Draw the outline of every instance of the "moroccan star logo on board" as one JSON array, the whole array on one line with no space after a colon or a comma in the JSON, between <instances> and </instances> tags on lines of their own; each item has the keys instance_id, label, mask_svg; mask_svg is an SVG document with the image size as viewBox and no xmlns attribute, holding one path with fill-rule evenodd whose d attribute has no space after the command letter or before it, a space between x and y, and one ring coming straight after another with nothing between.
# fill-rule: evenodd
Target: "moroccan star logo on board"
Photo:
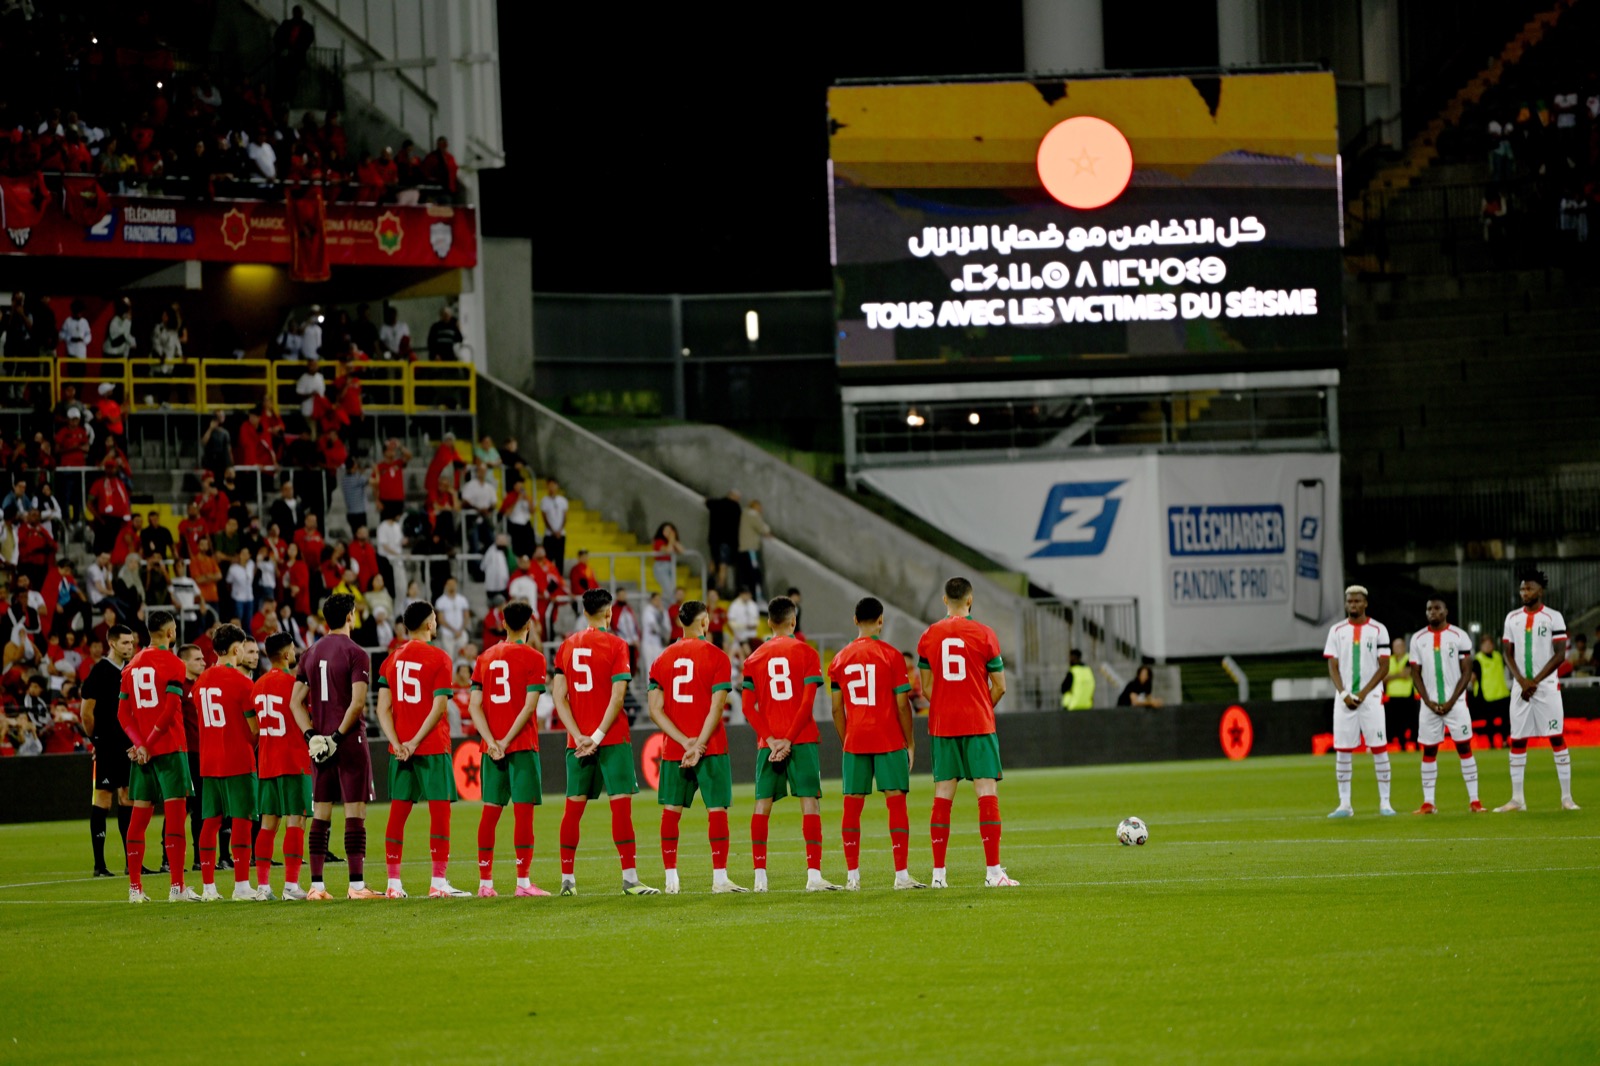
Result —
<instances>
[{"instance_id":1,"label":"moroccan star logo on board","mask_svg":"<svg viewBox=\"0 0 1600 1066\"><path fill-rule=\"evenodd\" d=\"M247 217L238 207L228 209L220 221L222 241L231 249L237 250L245 244L249 235L249 222Z\"/></svg>"},{"instance_id":2,"label":"moroccan star logo on board","mask_svg":"<svg viewBox=\"0 0 1600 1066\"><path fill-rule=\"evenodd\" d=\"M399 250L404 236L400 218L393 211L386 211L378 218L375 230L375 238L381 250L388 255L393 255Z\"/></svg>"}]
</instances>

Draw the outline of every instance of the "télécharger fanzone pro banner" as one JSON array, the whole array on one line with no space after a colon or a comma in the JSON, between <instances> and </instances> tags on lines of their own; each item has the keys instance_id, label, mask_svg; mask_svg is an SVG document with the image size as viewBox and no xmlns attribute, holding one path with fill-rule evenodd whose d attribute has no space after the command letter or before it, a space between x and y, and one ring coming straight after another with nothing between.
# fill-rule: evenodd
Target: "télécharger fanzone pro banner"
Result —
<instances>
[{"instance_id":1,"label":"t\u00e9l\u00e9charger fanzone pro banner","mask_svg":"<svg viewBox=\"0 0 1600 1066\"><path fill-rule=\"evenodd\" d=\"M836 86L829 92L832 238L836 279L838 360L842 366L990 361L1046 361L1119 354L1151 356L1334 349L1343 345L1336 105L1331 73L1280 73L1225 76Z\"/></svg>"}]
</instances>

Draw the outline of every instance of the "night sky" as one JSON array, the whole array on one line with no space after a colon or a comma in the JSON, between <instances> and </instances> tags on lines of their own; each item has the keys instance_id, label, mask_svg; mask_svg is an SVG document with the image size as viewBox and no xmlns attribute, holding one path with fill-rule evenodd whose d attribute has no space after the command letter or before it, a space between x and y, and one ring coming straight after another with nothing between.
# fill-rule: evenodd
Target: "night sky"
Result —
<instances>
[{"instance_id":1,"label":"night sky","mask_svg":"<svg viewBox=\"0 0 1600 1066\"><path fill-rule=\"evenodd\" d=\"M960 18L931 17L921 5L826 1L748 6L742 23L722 13L738 10L716 6L714 16L680 4L642 16L614 5L569 5L528 40L529 8L522 0L501 0L500 49L508 167L484 174L482 198L487 235L532 237L534 287L540 291L647 292L769 291L831 288L827 238L826 89L836 78L1018 72L1024 66L1020 2L972 7Z\"/></svg>"}]
</instances>

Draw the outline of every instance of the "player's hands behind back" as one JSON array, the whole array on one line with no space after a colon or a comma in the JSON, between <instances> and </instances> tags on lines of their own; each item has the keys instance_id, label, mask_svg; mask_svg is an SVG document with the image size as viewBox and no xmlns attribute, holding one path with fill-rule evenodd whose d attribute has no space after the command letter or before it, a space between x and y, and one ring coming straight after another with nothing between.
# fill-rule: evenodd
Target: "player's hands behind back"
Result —
<instances>
[{"instance_id":1,"label":"player's hands behind back","mask_svg":"<svg viewBox=\"0 0 1600 1066\"><path fill-rule=\"evenodd\" d=\"M337 738L331 735L319 735L312 736L308 744L309 752L314 763L320 764L326 762L334 756L337 750Z\"/></svg>"}]
</instances>

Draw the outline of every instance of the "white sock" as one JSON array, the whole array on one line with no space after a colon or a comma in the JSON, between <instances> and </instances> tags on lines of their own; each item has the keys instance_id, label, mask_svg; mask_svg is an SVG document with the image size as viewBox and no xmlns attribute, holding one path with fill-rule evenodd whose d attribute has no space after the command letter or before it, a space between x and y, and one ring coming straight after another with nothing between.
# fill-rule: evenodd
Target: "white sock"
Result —
<instances>
[{"instance_id":1,"label":"white sock","mask_svg":"<svg viewBox=\"0 0 1600 1066\"><path fill-rule=\"evenodd\" d=\"M635 868L623 868L621 872L622 879L625 884L633 884L638 883L638 876Z\"/></svg>"},{"instance_id":2,"label":"white sock","mask_svg":"<svg viewBox=\"0 0 1600 1066\"><path fill-rule=\"evenodd\" d=\"M664 882L666 887L670 890L676 890L679 886L679 877L678 872L675 868L666 870L664 876Z\"/></svg>"},{"instance_id":3,"label":"white sock","mask_svg":"<svg viewBox=\"0 0 1600 1066\"><path fill-rule=\"evenodd\" d=\"M1563 800L1571 800L1571 756L1569 748L1564 748L1553 755Z\"/></svg>"},{"instance_id":4,"label":"white sock","mask_svg":"<svg viewBox=\"0 0 1600 1066\"><path fill-rule=\"evenodd\" d=\"M764 889L768 887L768 872L764 869L757 869L753 871L754 885L758 888Z\"/></svg>"},{"instance_id":5,"label":"white sock","mask_svg":"<svg viewBox=\"0 0 1600 1066\"><path fill-rule=\"evenodd\" d=\"M895 871L895 878L897 882L910 881L909 869L900 869ZM859 880L858 872L852 871L849 876L853 880Z\"/></svg>"},{"instance_id":6,"label":"white sock","mask_svg":"<svg viewBox=\"0 0 1600 1066\"><path fill-rule=\"evenodd\" d=\"M325 883L321 880L312 880L311 887L313 891L325 891ZM352 881L351 888L356 887L355 883Z\"/></svg>"},{"instance_id":7,"label":"white sock","mask_svg":"<svg viewBox=\"0 0 1600 1066\"><path fill-rule=\"evenodd\" d=\"M823 880L820 869L814 868L808 868L807 875L808 883L815 883Z\"/></svg>"},{"instance_id":8,"label":"white sock","mask_svg":"<svg viewBox=\"0 0 1600 1066\"><path fill-rule=\"evenodd\" d=\"M401 879L396 877L391 877L387 879L387 888L390 890L403 890Z\"/></svg>"},{"instance_id":9,"label":"white sock","mask_svg":"<svg viewBox=\"0 0 1600 1066\"><path fill-rule=\"evenodd\" d=\"M1421 775L1423 798L1425 803L1433 804L1435 800L1436 784L1438 773L1437 763L1435 759L1425 757L1421 763Z\"/></svg>"},{"instance_id":10,"label":"white sock","mask_svg":"<svg viewBox=\"0 0 1600 1066\"><path fill-rule=\"evenodd\" d=\"M563 874L561 877L561 881L563 885L575 885L575 874Z\"/></svg>"},{"instance_id":11,"label":"white sock","mask_svg":"<svg viewBox=\"0 0 1600 1066\"><path fill-rule=\"evenodd\" d=\"M859 869L847 869L847 883L858 884L860 880ZM898 871L896 876L899 877Z\"/></svg>"},{"instance_id":12,"label":"white sock","mask_svg":"<svg viewBox=\"0 0 1600 1066\"><path fill-rule=\"evenodd\" d=\"M516 880L516 888L531 888L532 886L531 878L525 877L518 877Z\"/></svg>"},{"instance_id":13,"label":"white sock","mask_svg":"<svg viewBox=\"0 0 1600 1066\"><path fill-rule=\"evenodd\" d=\"M1338 788L1339 802L1341 808L1349 808L1351 804L1351 783L1353 775L1353 755L1349 752L1336 752L1336 780Z\"/></svg>"},{"instance_id":14,"label":"white sock","mask_svg":"<svg viewBox=\"0 0 1600 1066\"><path fill-rule=\"evenodd\" d=\"M1386 808L1390 806L1391 773L1391 765L1387 751L1373 754L1373 762L1380 800L1380 806Z\"/></svg>"},{"instance_id":15,"label":"white sock","mask_svg":"<svg viewBox=\"0 0 1600 1066\"><path fill-rule=\"evenodd\" d=\"M1519 803L1524 803L1524 781L1527 756L1525 751L1521 753L1513 752L1509 758L1510 772L1512 791L1512 801Z\"/></svg>"},{"instance_id":16,"label":"white sock","mask_svg":"<svg viewBox=\"0 0 1600 1066\"><path fill-rule=\"evenodd\" d=\"M1470 802L1475 802L1479 801L1478 782L1478 769L1475 757L1469 756L1461 760L1461 771Z\"/></svg>"},{"instance_id":17,"label":"white sock","mask_svg":"<svg viewBox=\"0 0 1600 1066\"><path fill-rule=\"evenodd\" d=\"M365 890L365 885L364 880L353 880L349 882L348 889L351 890ZM322 887L320 881L315 887L320 888Z\"/></svg>"},{"instance_id":18,"label":"white sock","mask_svg":"<svg viewBox=\"0 0 1600 1066\"><path fill-rule=\"evenodd\" d=\"M493 883L492 879L486 879L480 878L480 889L493 887Z\"/></svg>"},{"instance_id":19,"label":"white sock","mask_svg":"<svg viewBox=\"0 0 1600 1066\"><path fill-rule=\"evenodd\" d=\"M946 875L946 869L942 867L931 869L931 878L936 881L943 881L947 880Z\"/></svg>"},{"instance_id":20,"label":"white sock","mask_svg":"<svg viewBox=\"0 0 1600 1066\"><path fill-rule=\"evenodd\" d=\"M986 875L990 878L995 878L1004 875L1003 867L997 865L991 865L986 867Z\"/></svg>"},{"instance_id":21,"label":"white sock","mask_svg":"<svg viewBox=\"0 0 1600 1066\"><path fill-rule=\"evenodd\" d=\"M444 888L447 884L447 878L443 877L431 877L431 888Z\"/></svg>"},{"instance_id":22,"label":"white sock","mask_svg":"<svg viewBox=\"0 0 1600 1066\"><path fill-rule=\"evenodd\" d=\"M715 886L729 882L729 878L725 868L713 869L713 880Z\"/></svg>"}]
</instances>

